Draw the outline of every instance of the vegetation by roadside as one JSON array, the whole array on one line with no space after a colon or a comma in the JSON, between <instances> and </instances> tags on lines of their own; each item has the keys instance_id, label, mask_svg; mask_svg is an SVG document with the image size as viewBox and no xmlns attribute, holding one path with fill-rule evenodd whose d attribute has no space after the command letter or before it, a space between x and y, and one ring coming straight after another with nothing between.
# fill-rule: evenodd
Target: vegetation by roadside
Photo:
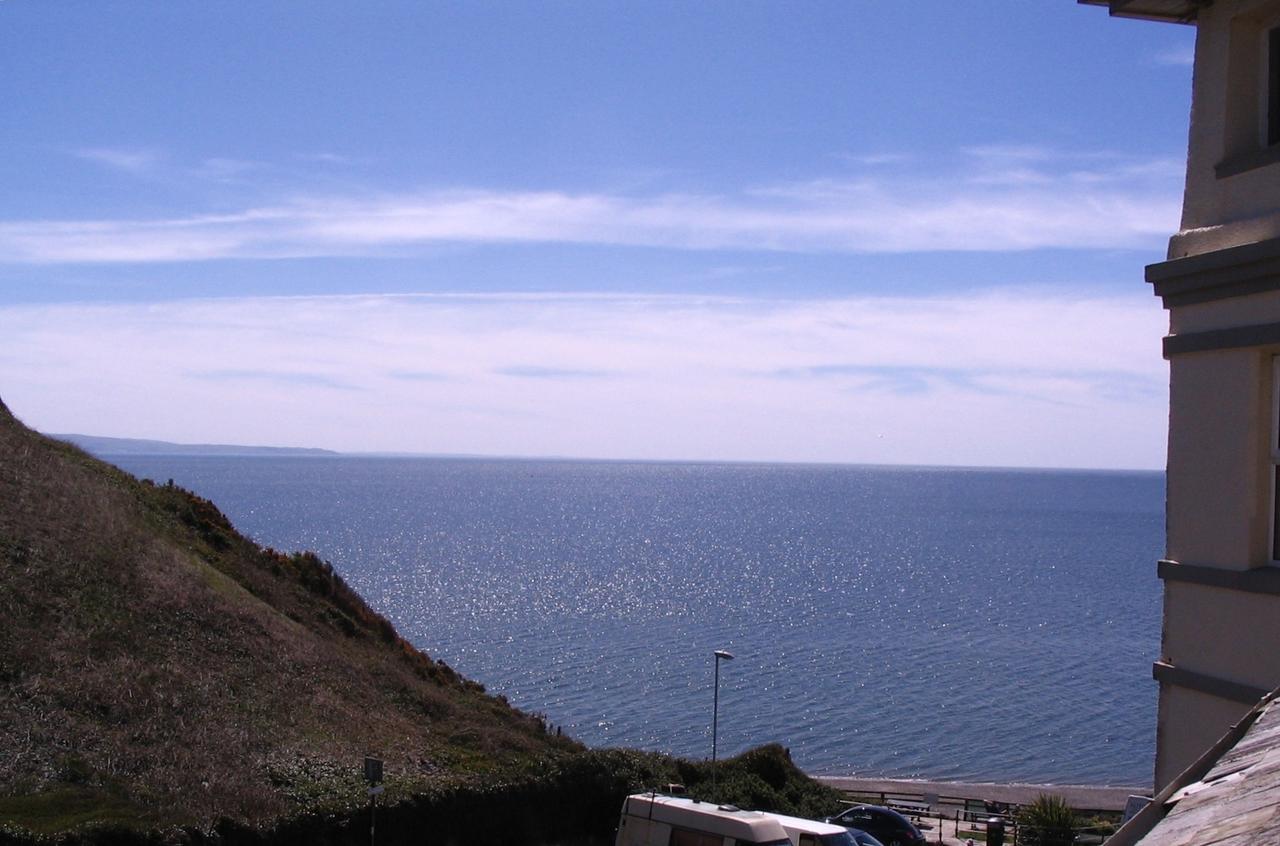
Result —
<instances>
[{"instance_id":1,"label":"vegetation by roadside","mask_svg":"<svg viewBox=\"0 0 1280 846\"><path fill-rule=\"evenodd\" d=\"M1019 843L1025 846L1072 846L1075 839L1077 822L1074 812L1062 797L1048 794L1041 794L1031 803L1020 808L1016 817Z\"/></svg>"}]
</instances>

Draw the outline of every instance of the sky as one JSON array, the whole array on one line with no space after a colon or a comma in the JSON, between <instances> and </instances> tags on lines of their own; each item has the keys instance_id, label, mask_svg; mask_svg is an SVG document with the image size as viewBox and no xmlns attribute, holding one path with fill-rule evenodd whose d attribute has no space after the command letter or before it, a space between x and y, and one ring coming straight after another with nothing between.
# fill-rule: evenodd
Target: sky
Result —
<instances>
[{"instance_id":1,"label":"sky","mask_svg":"<svg viewBox=\"0 0 1280 846\"><path fill-rule=\"evenodd\" d=\"M1119 19L1069 0L766 2L440 2L0 0L0 398L25 422L45 432L362 451L604 458L1153 469L1164 467L1168 373L1159 348L1168 320L1142 277L1179 225L1194 28Z\"/></svg>"}]
</instances>

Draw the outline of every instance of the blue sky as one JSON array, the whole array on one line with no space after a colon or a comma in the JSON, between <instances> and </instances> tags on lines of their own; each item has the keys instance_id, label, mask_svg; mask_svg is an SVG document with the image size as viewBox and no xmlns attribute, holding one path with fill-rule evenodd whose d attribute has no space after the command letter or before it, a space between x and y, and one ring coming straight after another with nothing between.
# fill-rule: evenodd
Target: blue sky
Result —
<instances>
[{"instance_id":1,"label":"blue sky","mask_svg":"<svg viewBox=\"0 0 1280 846\"><path fill-rule=\"evenodd\" d=\"M0 395L21 418L44 431L371 450L605 457L1105 467L1162 467L1168 380L1158 349L1165 318L1141 278L1178 226L1194 29L1117 19L1065 0L804 3L171 3L4 0L0 5L0 332Z\"/></svg>"}]
</instances>

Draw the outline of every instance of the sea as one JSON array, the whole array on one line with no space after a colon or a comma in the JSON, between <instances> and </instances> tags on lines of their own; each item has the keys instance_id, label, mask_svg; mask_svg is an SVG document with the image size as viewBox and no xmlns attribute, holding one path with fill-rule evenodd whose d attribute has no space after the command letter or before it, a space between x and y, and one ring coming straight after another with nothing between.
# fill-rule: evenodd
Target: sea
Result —
<instances>
[{"instance_id":1,"label":"sea","mask_svg":"<svg viewBox=\"0 0 1280 846\"><path fill-rule=\"evenodd\" d=\"M1157 688L1150 671L1159 651L1161 588L1155 573L1165 530L1163 473L808 465L439 458L114 456L108 458L138 476L179 484L213 500L242 532L277 550L315 550L415 645L590 746L626 746L705 759L712 754L713 706L721 758L767 742L781 743L810 774L1146 786L1151 783ZM715 650L734 656L720 661L717 696Z\"/></svg>"}]
</instances>

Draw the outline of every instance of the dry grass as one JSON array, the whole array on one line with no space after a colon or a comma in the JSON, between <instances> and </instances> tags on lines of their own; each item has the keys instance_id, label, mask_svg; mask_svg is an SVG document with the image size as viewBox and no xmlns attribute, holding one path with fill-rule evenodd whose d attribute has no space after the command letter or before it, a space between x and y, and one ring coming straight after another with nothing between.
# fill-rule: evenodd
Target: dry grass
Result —
<instances>
[{"instance_id":1,"label":"dry grass","mask_svg":"<svg viewBox=\"0 0 1280 846\"><path fill-rule=\"evenodd\" d=\"M143 822L206 824L219 816L258 822L318 807L347 807L364 801L357 769L364 755L383 757L392 791L402 795L474 777L532 773L581 748L569 740L548 737L540 720L515 710L409 645L323 562L309 554L288 555L260 548L238 535L212 504L176 487L144 484L72 447L27 430L0 404L0 671L0 820L52 830L99 814L105 820L133 813ZM48 819L46 798L74 795L75 820Z\"/></svg>"}]
</instances>

